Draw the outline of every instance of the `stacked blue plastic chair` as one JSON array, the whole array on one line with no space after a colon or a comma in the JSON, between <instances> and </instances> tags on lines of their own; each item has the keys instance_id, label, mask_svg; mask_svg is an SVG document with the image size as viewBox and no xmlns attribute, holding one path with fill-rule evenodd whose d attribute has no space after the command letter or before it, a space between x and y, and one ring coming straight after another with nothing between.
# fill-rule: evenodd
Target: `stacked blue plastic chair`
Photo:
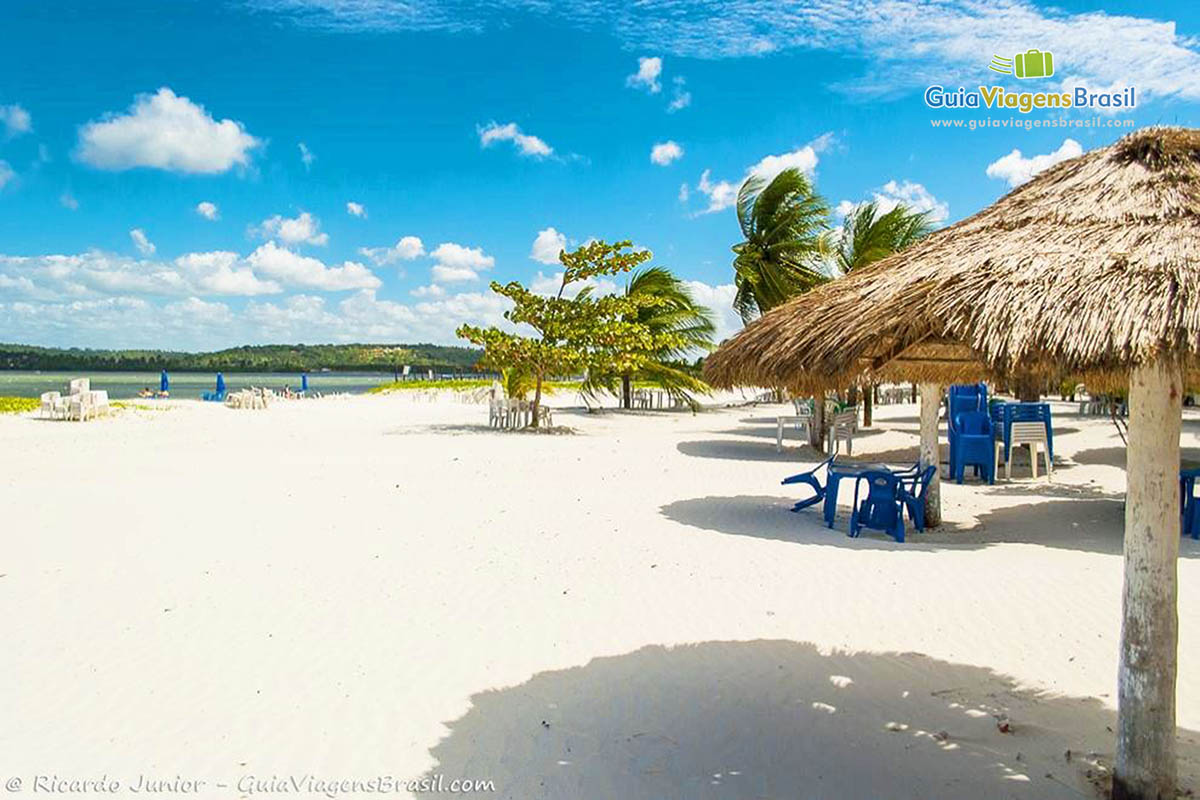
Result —
<instances>
[{"instance_id":1,"label":"stacked blue plastic chair","mask_svg":"<svg viewBox=\"0 0 1200 800\"><path fill-rule=\"evenodd\" d=\"M987 411L974 411L962 412L953 417L956 436L951 441L951 461L953 465L952 478L962 485L966 466L974 467L976 474L982 474L989 484L993 484L995 479L995 443L991 420Z\"/></svg>"},{"instance_id":2,"label":"stacked blue plastic chair","mask_svg":"<svg viewBox=\"0 0 1200 800\"><path fill-rule=\"evenodd\" d=\"M957 475L956 451L956 441L959 433L956 427L956 420L959 415L968 412L988 411L988 393L986 384L982 383L968 385L954 385L949 388L947 400L947 410L948 432L950 443L950 475Z\"/></svg>"}]
</instances>

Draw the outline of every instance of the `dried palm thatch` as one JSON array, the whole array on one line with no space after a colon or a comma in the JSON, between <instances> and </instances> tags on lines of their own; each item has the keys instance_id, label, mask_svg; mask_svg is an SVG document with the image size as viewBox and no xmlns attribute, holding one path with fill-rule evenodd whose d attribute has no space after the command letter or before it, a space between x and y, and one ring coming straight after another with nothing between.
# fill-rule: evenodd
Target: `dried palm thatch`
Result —
<instances>
[{"instance_id":1,"label":"dried palm thatch","mask_svg":"<svg viewBox=\"0 0 1200 800\"><path fill-rule=\"evenodd\" d=\"M1054 166L975 215L931 235L910 248L796 298L752 323L709 357L704 376L710 384L776 386L805 390L848 385L857 380L929 380L942 383L1019 374L1074 375L1108 384L1126 379L1130 367L1160 356L1175 359L1191 372L1200 366L1200 130L1158 126L1135 132L1108 146Z\"/></svg>"}]
</instances>

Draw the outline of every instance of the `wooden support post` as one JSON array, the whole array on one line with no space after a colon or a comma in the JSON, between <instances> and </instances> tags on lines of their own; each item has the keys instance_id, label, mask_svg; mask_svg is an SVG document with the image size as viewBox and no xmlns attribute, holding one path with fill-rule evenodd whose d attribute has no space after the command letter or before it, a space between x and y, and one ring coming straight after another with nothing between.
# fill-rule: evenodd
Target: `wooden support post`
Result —
<instances>
[{"instance_id":1,"label":"wooden support post","mask_svg":"<svg viewBox=\"0 0 1200 800\"><path fill-rule=\"evenodd\" d=\"M825 421L825 415L824 411L825 403L823 392L812 397L813 411L809 432L809 442L812 447L820 452L824 451Z\"/></svg>"},{"instance_id":2,"label":"wooden support post","mask_svg":"<svg viewBox=\"0 0 1200 800\"><path fill-rule=\"evenodd\" d=\"M941 385L925 382L919 385L920 395L920 461L922 468L933 464L937 469L926 491L925 523L927 527L937 527L941 522L940 483L940 454L938 424L938 418L941 401Z\"/></svg>"},{"instance_id":3,"label":"wooden support post","mask_svg":"<svg viewBox=\"0 0 1200 800\"><path fill-rule=\"evenodd\" d=\"M1179 476L1182 386L1181 370L1158 362L1133 369L1130 380L1124 551L1124 582L1118 694L1117 756L1112 797L1116 800L1165 800L1176 797L1175 718L1178 624L1177 595L1177 561L1180 535Z\"/></svg>"}]
</instances>

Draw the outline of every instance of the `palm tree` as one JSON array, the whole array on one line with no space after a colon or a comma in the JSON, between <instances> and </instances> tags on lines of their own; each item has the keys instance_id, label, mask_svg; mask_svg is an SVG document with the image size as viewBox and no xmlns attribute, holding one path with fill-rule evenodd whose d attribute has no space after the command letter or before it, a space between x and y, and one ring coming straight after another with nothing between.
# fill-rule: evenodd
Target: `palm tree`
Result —
<instances>
[{"instance_id":1,"label":"palm tree","mask_svg":"<svg viewBox=\"0 0 1200 800\"><path fill-rule=\"evenodd\" d=\"M762 178L752 176L744 182L738 194L736 210L743 241L733 246L736 294L733 307L746 322L830 279L826 271L821 268L829 210L825 200L815 193L809 180L799 169L791 168L782 171L767 184ZM816 422L812 428L810 443L819 448L824 438L824 399L813 398Z\"/></svg>"},{"instance_id":2,"label":"palm tree","mask_svg":"<svg viewBox=\"0 0 1200 800\"><path fill-rule=\"evenodd\" d=\"M827 233L822 249L831 252L834 261L842 273L849 273L906 248L934 230L928 212L917 212L903 205L898 205L882 214L876 201L861 204L845 218L841 231Z\"/></svg>"},{"instance_id":3,"label":"palm tree","mask_svg":"<svg viewBox=\"0 0 1200 800\"><path fill-rule=\"evenodd\" d=\"M619 376L621 407L630 408L632 404L632 385L635 378L648 381L662 387L672 395L687 398L693 393L708 393L708 387L683 366L684 359L698 351L707 352L714 347L715 324L711 310L696 301L685 283L668 269L661 267L650 267L633 272L625 288L625 296L653 298L653 302L640 305L626 320L646 327L651 334L673 334L678 346L664 348L654 353L637 371L614 375L589 374L585 391L595 392L600 389L616 390Z\"/></svg>"},{"instance_id":4,"label":"palm tree","mask_svg":"<svg viewBox=\"0 0 1200 800\"><path fill-rule=\"evenodd\" d=\"M736 208L743 241L733 246L736 291L734 307L746 322L829 279L829 275L820 269L822 235L827 228L828 206L813 190L811 183L799 169L789 168L781 172L767 184L762 178L753 176L746 180L739 191Z\"/></svg>"},{"instance_id":5,"label":"palm tree","mask_svg":"<svg viewBox=\"0 0 1200 800\"><path fill-rule=\"evenodd\" d=\"M846 217L840 231L826 233L821 248L829 254L838 270L844 274L850 273L906 248L925 236L934 229L928 212L918 212L903 205L898 205L882 214L878 202L873 201L859 205ZM866 386L864 394L864 427L872 424L874 386Z\"/></svg>"}]
</instances>

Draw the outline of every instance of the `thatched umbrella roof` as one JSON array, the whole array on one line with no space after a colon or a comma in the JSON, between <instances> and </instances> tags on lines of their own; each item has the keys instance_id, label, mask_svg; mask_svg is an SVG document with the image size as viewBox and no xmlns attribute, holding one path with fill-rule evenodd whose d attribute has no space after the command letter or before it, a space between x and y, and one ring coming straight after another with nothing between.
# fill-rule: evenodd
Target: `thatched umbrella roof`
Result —
<instances>
[{"instance_id":1,"label":"thatched umbrella roof","mask_svg":"<svg viewBox=\"0 0 1200 800\"><path fill-rule=\"evenodd\" d=\"M1111 145L1054 166L977 214L933 234L908 249L775 308L730 339L706 361L705 378L715 386L752 385L811 389L846 385L858 378L924 380L946 383L1025 371L1123 380L1130 367L1166 354L1192 369L1200 363L1200 130L1158 126L1133 133Z\"/></svg>"}]
</instances>

